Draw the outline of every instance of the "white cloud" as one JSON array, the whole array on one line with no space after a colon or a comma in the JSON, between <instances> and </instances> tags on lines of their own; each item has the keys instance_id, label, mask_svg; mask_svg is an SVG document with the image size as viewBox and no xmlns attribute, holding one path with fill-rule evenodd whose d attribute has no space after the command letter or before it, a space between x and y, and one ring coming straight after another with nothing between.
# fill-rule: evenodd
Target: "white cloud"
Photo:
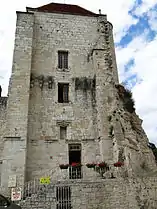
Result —
<instances>
[{"instance_id":1,"label":"white cloud","mask_svg":"<svg viewBox=\"0 0 157 209\"><path fill-rule=\"evenodd\" d=\"M156 136L156 144L157 142L157 128L156 130L157 124L157 99L156 95L157 89L157 69L156 71L157 61L156 57L157 53L157 37L152 41L148 43L146 38L147 36L147 32L141 36L137 37L125 48L117 48L117 52L118 56L117 57L118 65L124 66L129 60L133 58L135 61L135 65L131 68L131 72L128 74L132 74L136 73L138 77L142 79L142 83L136 84L134 88L132 89L134 98L136 102L136 110L137 112L144 121L143 122L143 126L146 131L146 132L150 138L154 142ZM123 67L119 70L121 77L124 78L128 75L125 74Z\"/></svg>"},{"instance_id":2,"label":"white cloud","mask_svg":"<svg viewBox=\"0 0 157 209\"><path fill-rule=\"evenodd\" d=\"M157 31L157 13L154 9L154 11L149 11L147 15L149 19L149 22L148 20L151 29Z\"/></svg>"},{"instance_id":3,"label":"white cloud","mask_svg":"<svg viewBox=\"0 0 157 209\"><path fill-rule=\"evenodd\" d=\"M155 0L142 0L142 4L138 7L136 9L134 12L135 15L140 16L144 14L145 13L146 13L153 7L157 4L157 1Z\"/></svg>"}]
</instances>

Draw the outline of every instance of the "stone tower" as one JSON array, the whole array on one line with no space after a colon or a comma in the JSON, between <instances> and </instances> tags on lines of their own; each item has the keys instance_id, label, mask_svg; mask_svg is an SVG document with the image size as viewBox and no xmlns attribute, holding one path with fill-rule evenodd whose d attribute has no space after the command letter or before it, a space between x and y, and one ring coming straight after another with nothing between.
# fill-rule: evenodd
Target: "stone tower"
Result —
<instances>
[{"instance_id":1,"label":"stone tower","mask_svg":"<svg viewBox=\"0 0 157 209\"><path fill-rule=\"evenodd\" d=\"M83 165L77 169L67 170L68 180L73 179L83 181L96 181L99 177L95 174L96 172L86 167L86 163L99 163L105 161L108 165L109 172L108 177L112 172L113 177L122 178L126 177L130 179L152 172L156 169L156 163L152 152L147 146L148 140L141 126L142 122L135 113L134 108L128 109L125 100L128 91L119 84L112 30L113 28L111 23L107 21L107 16L102 14L96 14L78 6L72 5L51 3L47 5L36 8L26 8L27 12L17 12L17 19L13 60L12 74L10 80L8 96L6 106L6 98L1 98L0 124L4 127L1 129L0 154L0 163L1 189L6 192L9 192L8 188L18 186L23 187L24 183L40 177L42 172L55 171L54 177L62 178L62 174L58 164L70 164L69 168L75 163L80 163ZM113 167L114 162L121 162L125 165L118 174ZM103 184L101 178L99 184ZM136 208L136 202L132 205ZM128 207L127 203L124 208Z\"/></svg>"}]
</instances>

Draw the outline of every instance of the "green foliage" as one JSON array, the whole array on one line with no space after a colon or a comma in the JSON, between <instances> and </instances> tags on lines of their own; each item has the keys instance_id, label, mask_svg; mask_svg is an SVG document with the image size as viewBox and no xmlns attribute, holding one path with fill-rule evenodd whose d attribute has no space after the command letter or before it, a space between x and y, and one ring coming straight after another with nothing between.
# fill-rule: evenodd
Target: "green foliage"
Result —
<instances>
[{"instance_id":1,"label":"green foliage","mask_svg":"<svg viewBox=\"0 0 157 209\"><path fill-rule=\"evenodd\" d=\"M156 162L157 164L157 148L152 150L155 157Z\"/></svg>"},{"instance_id":2,"label":"green foliage","mask_svg":"<svg viewBox=\"0 0 157 209\"><path fill-rule=\"evenodd\" d=\"M155 145L156 144L150 143L149 142L148 146L151 150L152 148L152 151L155 157L156 162L157 164L157 149Z\"/></svg>"},{"instance_id":3,"label":"green foliage","mask_svg":"<svg viewBox=\"0 0 157 209\"><path fill-rule=\"evenodd\" d=\"M118 88L118 93L120 98L123 102L124 107L128 112L133 113L135 110L135 103L132 97L132 92L124 87L123 85L116 85L117 90Z\"/></svg>"},{"instance_id":4,"label":"green foliage","mask_svg":"<svg viewBox=\"0 0 157 209\"><path fill-rule=\"evenodd\" d=\"M128 112L132 113L136 110L135 109L134 107L135 103L132 97L132 92L130 90L126 89L125 90L123 100L124 107Z\"/></svg>"}]
</instances>

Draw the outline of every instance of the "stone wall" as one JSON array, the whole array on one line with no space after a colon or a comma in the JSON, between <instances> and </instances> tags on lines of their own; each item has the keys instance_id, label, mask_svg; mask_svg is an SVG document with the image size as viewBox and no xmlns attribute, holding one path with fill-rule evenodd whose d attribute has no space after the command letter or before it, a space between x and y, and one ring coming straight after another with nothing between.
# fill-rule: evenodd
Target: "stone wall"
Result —
<instances>
[{"instance_id":1,"label":"stone wall","mask_svg":"<svg viewBox=\"0 0 157 209\"><path fill-rule=\"evenodd\" d=\"M0 160L1 160L3 145L3 138L5 134L5 130L6 116L6 111L7 101L7 97L0 97Z\"/></svg>"},{"instance_id":2,"label":"stone wall","mask_svg":"<svg viewBox=\"0 0 157 209\"><path fill-rule=\"evenodd\" d=\"M8 180L11 175L16 175L17 185L21 185L24 184L25 176L26 152L27 138L28 110L29 92L30 82L31 60L32 46L33 24L34 23L33 18L33 14L27 13L17 12L17 19L15 40L15 44L13 58L13 62L12 73L10 81L8 103L7 101L6 129L4 139L3 159L1 181L3 187L7 189L8 185Z\"/></svg>"},{"instance_id":3,"label":"stone wall","mask_svg":"<svg viewBox=\"0 0 157 209\"><path fill-rule=\"evenodd\" d=\"M5 134L6 122L6 111L7 101L7 97L0 97L0 187L1 185L1 177L2 167L3 159L2 155L4 146L4 140L3 138Z\"/></svg>"},{"instance_id":4,"label":"stone wall","mask_svg":"<svg viewBox=\"0 0 157 209\"><path fill-rule=\"evenodd\" d=\"M93 181L82 181L76 180L72 182L54 182L47 186L47 190L41 190L35 194L31 194L33 196L26 199L20 203L24 209L31 208L51 208L49 207L55 208L58 202L56 196L56 187L70 187L71 191L71 206L83 209L97 209L95 208L104 209L127 209L125 208L132 209L156 209L157 197L157 182L156 178L152 177L153 178L133 179L108 179ZM70 200L70 196L66 196L68 201ZM63 201L63 195L61 199Z\"/></svg>"},{"instance_id":5,"label":"stone wall","mask_svg":"<svg viewBox=\"0 0 157 209\"><path fill-rule=\"evenodd\" d=\"M95 95L96 87L87 89L80 88L75 86L77 78L81 83L84 78L93 82L97 73L93 59L92 51L98 47L104 50L103 39L101 41L102 34L98 31L100 23L99 17L91 17L71 15L44 13L37 12L33 14L35 19L34 26L32 56L32 77L30 93L29 108L28 133L27 175L27 179L29 180L39 175L42 170L49 169L60 163L68 163L68 143L82 143L82 162L85 163L97 160L101 161L105 155L107 160L110 151L106 152L109 145L107 140L104 146L106 148L104 152L100 151L100 135L98 134L97 119L96 111L99 111L103 104L103 102L98 110L94 107L100 103L95 104ZM69 83L69 103L65 104L58 103L58 82ZM67 50L69 53L69 69L65 71L58 70L58 50ZM67 123L67 140L59 140L59 129L64 123ZM48 79L52 75L53 83L51 90L48 86ZM104 59L104 52L101 56L101 62L105 64ZM43 76L43 83L42 87L40 86L41 76ZM102 16L101 20L106 21L106 16ZM105 99L105 93L103 88L101 90ZM100 77L104 73L103 68Z\"/></svg>"}]
</instances>

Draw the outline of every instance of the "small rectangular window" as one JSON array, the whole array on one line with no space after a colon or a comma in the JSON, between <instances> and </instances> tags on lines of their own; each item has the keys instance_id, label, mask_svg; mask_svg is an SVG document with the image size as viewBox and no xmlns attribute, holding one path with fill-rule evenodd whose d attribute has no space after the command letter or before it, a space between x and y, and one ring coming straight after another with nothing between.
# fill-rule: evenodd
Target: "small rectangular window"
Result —
<instances>
[{"instance_id":1,"label":"small rectangular window","mask_svg":"<svg viewBox=\"0 0 157 209\"><path fill-rule=\"evenodd\" d=\"M68 52L66 51L58 51L58 68L63 69L68 69Z\"/></svg>"},{"instance_id":2,"label":"small rectangular window","mask_svg":"<svg viewBox=\"0 0 157 209\"><path fill-rule=\"evenodd\" d=\"M69 101L69 84L62 83L58 83L58 102L61 103L68 103Z\"/></svg>"},{"instance_id":3,"label":"small rectangular window","mask_svg":"<svg viewBox=\"0 0 157 209\"><path fill-rule=\"evenodd\" d=\"M66 139L67 137L67 127L66 126L64 127L60 127L60 139Z\"/></svg>"}]
</instances>

